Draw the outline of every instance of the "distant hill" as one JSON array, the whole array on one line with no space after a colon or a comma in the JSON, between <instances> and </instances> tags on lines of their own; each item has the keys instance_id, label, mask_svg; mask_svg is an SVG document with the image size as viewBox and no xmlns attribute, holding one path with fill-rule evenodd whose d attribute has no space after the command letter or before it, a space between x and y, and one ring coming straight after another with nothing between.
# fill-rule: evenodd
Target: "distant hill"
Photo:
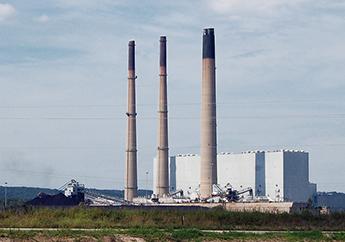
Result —
<instances>
[{"instance_id":1,"label":"distant hill","mask_svg":"<svg viewBox=\"0 0 345 242\"><path fill-rule=\"evenodd\" d=\"M37 196L37 194L41 192L46 193L51 195L60 192L56 189L43 188L33 187L7 187L7 198L13 200L20 200L24 201L32 199ZM0 197L2 201L4 199L5 189L3 186L0 186Z\"/></svg>"},{"instance_id":2,"label":"distant hill","mask_svg":"<svg viewBox=\"0 0 345 242\"><path fill-rule=\"evenodd\" d=\"M7 187L7 198L10 200L28 201L36 197L38 193L42 192L51 195L59 193L59 190L55 189L44 188L34 187ZM121 198L123 198L124 194L124 190L118 190L102 189L90 188L91 191L105 195ZM153 194L151 190L139 190L138 192L139 196L149 195ZM0 186L0 201L4 201L5 188L2 186Z\"/></svg>"}]
</instances>

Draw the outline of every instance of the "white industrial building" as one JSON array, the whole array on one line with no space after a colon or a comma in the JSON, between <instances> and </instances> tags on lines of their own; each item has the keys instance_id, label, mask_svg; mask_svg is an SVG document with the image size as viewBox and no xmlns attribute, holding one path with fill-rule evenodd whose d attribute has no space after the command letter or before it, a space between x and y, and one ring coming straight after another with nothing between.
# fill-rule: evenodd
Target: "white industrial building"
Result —
<instances>
[{"instance_id":1,"label":"white industrial building","mask_svg":"<svg viewBox=\"0 0 345 242\"><path fill-rule=\"evenodd\" d=\"M310 183L309 180L309 155L307 152L299 151L277 151L275 152L265 152L265 158L266 196L280 200L293 201L306 201L311 198L316 192L316 184Z\"/></svg>"},{"instance_id":2,"label":"white industrial building","mask_svg":"<svg viewBox=\"0 0 345 242\"><path fill-rule=\"evenodd\" d=\"M307 152L299 151L282 150L269 152L259 151L246 152L234 154L232 153L221 153L217 155L218 181L219 185L223 187L229 183L236 189L240 190L251 186L256 197L263 197L265 196L274 201L286 201L305 202L316 193L316 184L309 183L309 156ZM186 195L194 192L198 189L200 182L200 156L189 154L184 155L179 155L170 157L169 171L170 191L174 191L182 189ZM157 180L156 173L156 158L154 161L154 188Z\"/></svg>"}]
</instances>

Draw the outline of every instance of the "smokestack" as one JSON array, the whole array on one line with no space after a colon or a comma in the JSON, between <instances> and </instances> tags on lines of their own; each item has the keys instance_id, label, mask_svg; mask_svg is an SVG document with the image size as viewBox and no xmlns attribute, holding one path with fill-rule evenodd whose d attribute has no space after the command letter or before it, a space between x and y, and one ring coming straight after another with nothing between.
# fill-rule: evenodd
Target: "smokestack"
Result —
<instances>
[{"instance_id":1,"label":"smokestack","mask_svg":"<svg viewBox=\"0 0 345 242\"><path fill-rule=\"evenodd\" d=\"M168 144L168 119L167 96L167 68L166 61L167 63L166 42L166 37L161 35L160 40L160 82L159 105L159 117L158 142L158 146L157 179L156 191L158 196L161 197L169 193L169 180L168 161L169 157Z\"/></svg>"},{"instance_id":2,"label":"smokestack","mask_svg":"<svg viewBox=\"0 0 345 242\"><path fill-rule=\"evenodd\" d=\"M217 145L216 122L216 88L215 65L215 43L214 28L204 29L203 36L202 72L202 89L201 112L201 160L200 183L200 190L201 198L206 198L211 196L212 192L213 184L217 184Z\"/></svg>"},{"instance_id":3,"label":"smokestack","mask_svg":"<svg viewBox=\"0 0 345 242\"><path fill-rule=\"evenodd\" d=\"M136 78L135 71L135 41L129 41L128 58L128 112L125 114L128 116L127 147L126 151L125 184L125 201L132 201L137 195L137 155L136 132L136 105L135 82Z\"/></svg>"}]
</instances>

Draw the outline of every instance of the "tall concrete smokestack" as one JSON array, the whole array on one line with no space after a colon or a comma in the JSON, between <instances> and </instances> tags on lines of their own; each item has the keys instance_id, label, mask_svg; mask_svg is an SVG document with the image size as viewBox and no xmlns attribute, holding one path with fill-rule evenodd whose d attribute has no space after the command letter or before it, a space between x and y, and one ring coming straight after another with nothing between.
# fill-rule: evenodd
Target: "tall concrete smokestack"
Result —
<instances>
[{"instance_id":1,"label":"tall concrete smokestack","mask_svg":"<svg viewBox=\"0 0 345 242\"><path fill-rule=\"evenodd\" d=\"M161 36L160 39L160 82L159 105L159 123L158 146L157 175L156 191L158 196L163 196L169 194L169 180L168 161L169 157L168 140L168 119L167 96L167 61L166 40L166 36Z\"/></svg>"},{"instance_id":2,"label":"tall concrete smokestack","mask_svg":"<svg viewBox=\"0 0 345 242\"><path fill-rule=\"evenodd\" d=\"M216 122L216 88L215 65L215 43L214 28L209 28L204 30L203 35L202 73L202 89L201 112L201 155L200 188L200 194L202 198L210 197L212 193L213 184L217 184L217 145Z\"/></svg>"},{"instance_id":3,"label":"tall concrete smokestack","mask_svg":"<svg viewBox=\"0 0 345 242\"><path fill-rule=\"evenodd\" d=\"M125 185L125 200L132 201L137 195L137 155L136 132L136 105L135 82L136 78L135 71L135 41L129 41L128 60L128 112L126 113L128 117L127 146L126 152Z\"/></svg>"}]
</instances>

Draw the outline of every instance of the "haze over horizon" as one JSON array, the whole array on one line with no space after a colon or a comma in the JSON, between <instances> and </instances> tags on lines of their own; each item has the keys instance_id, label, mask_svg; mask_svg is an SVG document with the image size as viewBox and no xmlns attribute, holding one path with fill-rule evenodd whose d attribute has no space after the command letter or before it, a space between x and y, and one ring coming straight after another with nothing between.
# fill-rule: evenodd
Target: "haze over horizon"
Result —
<instances>
[{"instance_id":1,"label":"haze over horizon","mask_svg":"<svg viewBox=\"0 0 345 242\"><path fill-rule=\"evenodd\" d=\"M0 0L0 184L57 188L73 177L88 187L123 189L126 133L127 69L127 41L135 38L137 53L136 60L137 78L138 188L152 188L152 166L157 147L159 37L166 34L168 43L168 86L170 155L185 153L199 153L200 145L201 41L203 27L214 27L216 38L218 152L238 152L250 150L267 150L288 149L307 150L310 154L310 181L318 184L318 191L345 191L345 111L345 44L345 1L339 0L234 0L170 1L78 0Z\"/></svg>"}]
</instances>

